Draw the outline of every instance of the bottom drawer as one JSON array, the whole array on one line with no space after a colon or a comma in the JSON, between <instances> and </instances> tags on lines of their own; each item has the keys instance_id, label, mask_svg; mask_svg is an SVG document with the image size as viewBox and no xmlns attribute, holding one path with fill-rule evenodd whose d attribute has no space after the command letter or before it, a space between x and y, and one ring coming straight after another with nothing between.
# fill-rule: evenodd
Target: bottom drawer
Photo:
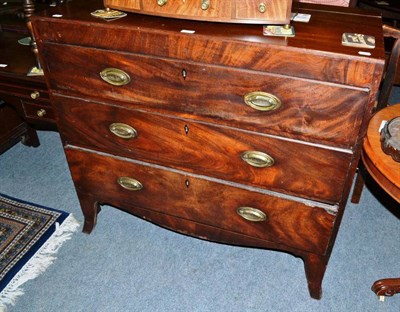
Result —
<instances>
[{"instance_id":1,"label":"bottom drawer","mask_svg":"<svg viewBox=\"0 0 400 312\"><path fill-rule=\"evenodd\" d=\"M201 177L183 172L141 162L137 162L107 155L66 148L66 154L75 185L78 190L93 195L100 203L111 204L118 202L159 212L203 224L284 245L289 247L320 254L325 253L331 234L335 217L313 202L303 202L284 197L279 197L271 193L253 188L243 188L238 184L233 185L223 181Z\"/></svg>"},{"instance_id":2,"label":"bottom drawer","mask_svg":"<svg viewBox=\"0 0 400 312\"><path fill-rule=\"evenodd\" d=\"M55 118L54 113L52 109L49 105L45 105L35 104L24 101L22 101L23 105L23 107L26 118L32 119L45 122L51 122L55 123Z\"/></svg>"}]
</instances>

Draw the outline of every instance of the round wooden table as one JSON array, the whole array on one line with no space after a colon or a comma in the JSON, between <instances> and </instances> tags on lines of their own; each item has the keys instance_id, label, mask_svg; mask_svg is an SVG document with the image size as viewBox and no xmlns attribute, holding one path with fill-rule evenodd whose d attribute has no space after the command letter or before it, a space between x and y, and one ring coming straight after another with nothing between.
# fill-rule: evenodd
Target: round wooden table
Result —
<instances>
[{"instance_id":1,"label":"round wooden table","mask_svg":"<svg viewBox=\"0 0 400 312\"><path fill-rule=\"evenodd\" d=\"M379 130L381 127L383 121L387 121L400 116L400 104L389 106L377 112L372 118L369 124L366 137L364 143L361 157L367 170L372 177L386 192L398 202L400 203L400 162L396 162L390 155L385 154L381 147L380 134ZM385 296L391 296L400 292L400 278L380 279L373 284L372 289L380 298L383 302Z\"/></svg>"}]
</instances>

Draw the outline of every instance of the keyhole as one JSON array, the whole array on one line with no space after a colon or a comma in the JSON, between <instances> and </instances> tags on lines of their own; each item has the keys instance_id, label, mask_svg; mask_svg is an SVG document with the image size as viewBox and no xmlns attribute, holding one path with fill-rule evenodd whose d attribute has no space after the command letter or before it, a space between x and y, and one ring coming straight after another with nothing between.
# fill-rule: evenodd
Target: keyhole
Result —
<instances>
[{"instance_id":1,"label":"keyhole","mask_svg":"<svg viewBox=\"0 0 400 312\"><path fill-rule=\"evenodd\" d=\"M182 76L184 80L186 79L187 75L187 73L186 69L182 69Z\"/></svg>"},{"instance_id":2,"label":"keyhole","mask_svg":"<svg viewBox=\"0 0 400 312\"><path fill-rule=\"evenodd\" d=\"M185 134L188 135L189 129L188 125L185 125L184 128Z\"/></svg>"},{"instance_id":3,"label":"keyhole","mask_svg":"<svg viewBox=\"0 0 400 312\"><path fill-rule=\"evenodd\" d=\"M185 182L186 187L189 188L190 184L189 180L186 179Z\"/></svg>"}]
</instances>

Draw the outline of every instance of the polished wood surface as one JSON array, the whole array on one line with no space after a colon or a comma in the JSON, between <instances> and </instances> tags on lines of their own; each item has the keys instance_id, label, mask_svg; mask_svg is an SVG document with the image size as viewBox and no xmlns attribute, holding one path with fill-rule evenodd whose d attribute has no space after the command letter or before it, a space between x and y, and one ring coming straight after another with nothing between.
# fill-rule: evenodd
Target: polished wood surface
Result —
<instances>
[{"instance_id":1,"label":"polished wood surface","mask_svg":"<svg viewBox=\"0 0 400 312\"><path fill-rule=\"evenodd\" d=\"M387 121L395 117L400 116L400 104L396 104L388 107L377 112L370 121L366 138L363 147L362 159L368 171L377 183L389 194L397 201L400 203L400 163L393 160L391 156L384 153L381 147L379 127L380 128L383 121Z\"/></svg>"},{"instance_id":2,"label":"polished wood surface","mask_svg":"<svg viewBox=\"0 0 400 312\"><path fill-rule=\"evenodd\" d=\"M392 157L384 153L382 149L380 137L380 130L383 122L391 120L393 118L400 116L400 104L394 104L396 105L389 106L377 112L372 118L368 127L367 135L363 147L362 158L366 168L375 181L390 195L400 204L400 162L394 161ZM377 281L373 284L372 289L378 296L392 296L395 294L400 293L400 278L392 278L388 279L382 279Z\"/></svg>"},{"instance_id":3,"label":"polished wood surface","mask_svg":"<svg viewBox=\"0 0 400 312\"><path fill-rule=\"evenodd\" d=\"M201 0L171 1L159 1L155 0L141 1L137 0L133 1L129 0L104 0L104 6L120 10L145 14L175 18L191 19L198 20L216 22L243 23L274 24L289 24L290 18L292 0L270 0L266 3L255 0L221 0L217 1Z\"/></svg>"},{"instance_id":4,"label":"polished wood surface","mask_svg":"<svg viewBox=\"0 0 400 312\"><path fill-rule=\"evenodd\" d=\"M274 38L262 36L262 26L201 22L129 13L126 17L108 23L89 14L103 6L101 1L72 2L32 16L32 24L66 154L85 220L84 231L89 234L96 224L100 206L108 204L167 228L199 238L238 245L276 249L288 252L303 258L310 294L314 298L320 299L322 281L340 224L360 154L360 148L375 102L385 60L381 20L379 16L352 8L324 8L306 5L294 8L295 12L311 13L310 23L293 23L297 35L292 38ZM361 50L341 45L342 32L367 32L376 37L376 46L368 57L358 54ZM257 153L250 160L241 156L247 152ZM247 96L254 93L263 95L249 101ZM113 133L115 124L121 129ZM191 35L181 30L192 30Z\"/></svg>"}]
</instances>

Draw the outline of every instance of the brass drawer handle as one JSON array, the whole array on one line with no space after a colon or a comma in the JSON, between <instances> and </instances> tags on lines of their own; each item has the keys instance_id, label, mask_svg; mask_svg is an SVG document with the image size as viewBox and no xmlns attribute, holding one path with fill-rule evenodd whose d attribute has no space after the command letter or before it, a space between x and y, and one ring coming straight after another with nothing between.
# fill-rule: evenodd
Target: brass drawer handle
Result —
<instances>
[{"instance_id":1,"label":"brass drawer handle","mask_svg":"<svg viewBox=\"0 0 400 312\"><path fill-rule=\"evenodd\" d=\"M117 183L122 187L128 190L133 191L140 191L143 187L143 185L137 180L133 178L127 177L120 177L119 179L118 177Z\"/></svg>"},{"instance_id":2,"label":"brass drawer handle","mask_svg":"<svg viewBox=\"0 0 400 312\"><path fill-rule=\"evenodd\" d=\"M275 161L271 156L265 153L258 151L246 151L241 154L241 159L251 166L256 167L262 168L265 167L270 167L274 165Z\"/></svg>"},{"instance_id":3,"label":"brass drawer handle","mask_svg":"<svg viewBox=\"0 0 400 312\"><path fill-rule=\"evenodd\" d=\"M38 91L35 91L31 92L30 96L32 99L36 99L40 97L40 92Z\"/></svg>"},{"instance_id":4,"label":"brass drawer handle","mask_svg":"<svg viewBox=\"0 0 400 312\"><path fill-rule=\"evenodd\" d=\"M258 9L260 13L265 13L266 11L266 4L262 2L260 3L259 4Z\"/></svg>"},{"instance_id":5,"label":"brass drawer handle","mask_svg":"<svg viewBox=\"0 0 400 312\"><path fill-rule=\"evenodd\" d=\"M117 136L118 137L125 139L133 139L137 137L138 135L137 130L132 127L126 124L122 123L111 123L109 127L110 132Z\"/></svg>"},{"instance_id":6,"label":"brass drawer handle","mask_svg":"<svg viewBox=\"0 0 400 312\"><path fill-rule=\"evenodd\" d=\"M103 80L112 85L118 86L122 86L128 84L131 80L129 75L125 72L122 70L114 68L106 68L100 72L100 76Z\"/></svg>"},{"instance_id":7,"label":"brass drawer handle","mask_svg":"<svg viewBox=\"0 0 400 312\"><path fill-rule=\"evenodd\" d=\"M281 102L280 99L273 95L268 93L259 91L254 91L256 92L251 92L246 94L244 97L244 102L251 107L257 110L264 111L272 111L277 109L281 106Z\"/></svg>"},{"instance_id":8,"label":"brass drawer handle","mask_svg":"<svg viewBox=\"0 0 400 312\"><path fill-rule=\"evenodd\" d=\"M206 10L208 9L210 4L210 0L201 0L201 8L202 10Z\"/></svg>"},{"instance_id":9,"label":"brass drawer handle","mask_svg":"<svg viewBox=\"0 0 400 312\"><path fill-rule=\"evenodd\" d=\"M239 207L237 210L237 214L248 221L257 222L267 221L267 216L265 213L258 209L250 207Z\"/></svg>"},{"instance_id":10,"label":"brass drawer handle","mask_svg":"<svg viewBox=\"0 0 400 312\"><path fill-rule=\"evenodd\" d=\"M165 6L163 5L167 4L168 1L166 0L157 0L157 4L160 6Z\"/></svg>"},{"instance_id":11,"label":"brass drawer handle","mask_svg":"<svg viewBox=\"0 0 400 312\"><path fill-rule=\"evenodd\" d=\"M36 113L38 117L44 117L46 114L46 110L44 109L39 109Z\"/></svg>"}]
</instances>

